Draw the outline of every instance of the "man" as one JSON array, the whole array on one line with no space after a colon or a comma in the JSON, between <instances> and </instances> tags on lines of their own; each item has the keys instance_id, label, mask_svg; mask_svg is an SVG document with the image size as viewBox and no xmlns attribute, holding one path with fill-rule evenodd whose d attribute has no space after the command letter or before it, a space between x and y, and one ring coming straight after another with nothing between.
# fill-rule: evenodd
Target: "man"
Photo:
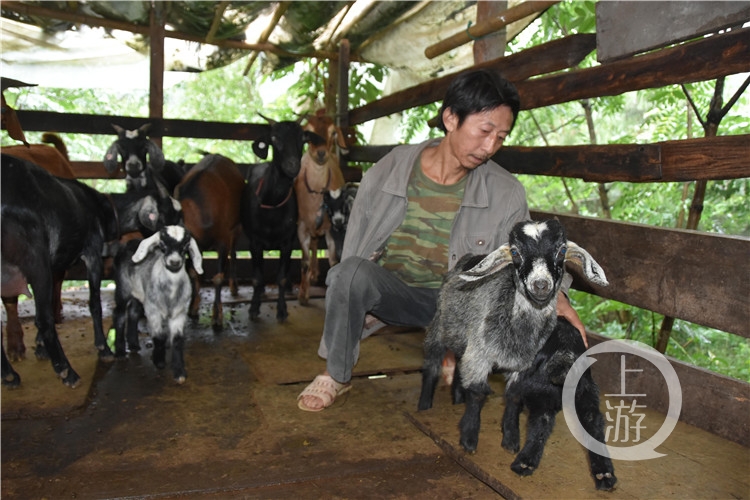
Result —
<instances>
[{"instance_id":1,"label":"man","mask_svg":"<svg viewBox=\"0 0 750 500\"><path fill-rule=\"evenodd\" d=\"M326 316L319 354L328 360L326 368L298 397L298 408L307 411L319 411L333 404L336 398L350 390L352 369L358 357L360 340L370 333L371 328L364 328L366 316L370 315L389 325L426 327L436 312L437 298L442 277L465 253L486 254L506 242L510 230L516 222L530 219L523 186L509 173L491 160L512 130L520 108L519 96L514 86L491 71L479 70L464 73L455 78L447 91L437 120L446 137L395 148L368 171L361 182L349 221L341 263L330 269L327 277ZM586 335L580 320L562 293L558 303L558 314L566 316Z\"/></svg>"}]
</instances>

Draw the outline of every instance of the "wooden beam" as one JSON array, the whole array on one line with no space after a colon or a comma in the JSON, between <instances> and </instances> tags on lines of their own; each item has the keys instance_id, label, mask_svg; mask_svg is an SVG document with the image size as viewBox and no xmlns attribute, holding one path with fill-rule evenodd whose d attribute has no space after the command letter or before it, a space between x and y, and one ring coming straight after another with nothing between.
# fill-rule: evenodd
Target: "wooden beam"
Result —
<instances>
[{"instance_id":1,"label":"wooden beam","mask_svg":"<svg viewBox=\"0 0 750 500\"><path fill-rule=\"evenodd\" d=\"M664 142L653 144L624 144L536 147L505 146L492 158L511 173L579 178L594 182L679 182L697 180L718 180L750 177L750 135L734 135ZM374 163L387 154L396 145L353 147L348 156L349 161Z\"/></svg>"},{"instance_id":2,"label":"wooden beam","mask_svg":"<svg viewBox=\"0 0 750 500\"><path fill-rule=\"evenodd\" d=\"M574 277L574 288L662 314L750 338L750 311L747 301L750 296L750 239L746 238L684 230L653 227L640 224L611 221L545 212L533 212L531 217L538 220L557 218L564 224L569 239L586 248L603 268L610 284L607 288L593 285L578 277L578 269L569 268Z\"/></svg>"},{"instance_id":3,"label":"wooden beam","mask_svg":"<svg viewBox=\"0 0 750 500\"><path fill-rule=\"evenodd\" d=\"M350 111L350 124L355 125L411 108L442 100L450 83L458 74L475 69L484 68L495 70L509 80L516 82L535 76L569 68L580 63L596 47L596 39L594 34L577 34L537 46L519 53L485 62L459 72L429 81L424 83L395 93Z\"/></svg>"},{"instance_id":4,"label":"wooden beam","mask_svg":"<svg viewBox=\"0 0 750 500\"><path fill-rule=\"evenodd\" d=\"M35 16L60 20L83 24L94 27L102 27L110 29L116 29L149 36L149 27L125 22L109 20L99 17L90 16L11 1L2 1L2 9L28 16ZM235 40L215 40L208 42L206 38L176 31L166 31L164 37L199 43L213 45L223 48L232 48L241 50L270 52L283 57L291 57L297 59L307 57L315 57L323 59L335 59L337 53L333 52L315 51L307 53L293 53L269 43L259 43L251 44ZM353 57L352 60L360 60Z\"/></svg>"},{"instance_id":5,"label":"wooden beam","mask_svg":"<svg viewBox=\"0 0 750 500\"><path fill-rule=\"evenodd\" d=\"M709 80L724 76L750 71L750 28L744 28L640 56L598 66L516 83L521 99L521 109L533 109L587 98L617 95L631 91L677 84Z\"/></svg>"},{"instance_id":6,"label":"wooden beam","mask_svg":"<svg viewBox=\"0 0 750 500\"><path fill-rule=\"evenodd\" d=\"M535 13L542 11L559 2L559 0L552 0L550 1L528 1L511 8L489 20L470 27L436 43L427 47L424 52L427 58L432 59L442 54L471 41L499 30L511 23L517 21Z\"/></svg>"}]
</instances>

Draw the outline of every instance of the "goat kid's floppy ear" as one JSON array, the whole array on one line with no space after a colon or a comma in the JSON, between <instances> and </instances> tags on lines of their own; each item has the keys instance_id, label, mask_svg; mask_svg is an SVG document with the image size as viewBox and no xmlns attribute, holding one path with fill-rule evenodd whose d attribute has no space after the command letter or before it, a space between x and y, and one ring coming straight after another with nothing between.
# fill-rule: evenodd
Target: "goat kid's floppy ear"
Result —
<instances>
[{"instance_id":1,"label":"goat kid's floppy ear","mask_svg":"<svg viewBox=\"0 0 750 500\"><path fill-rule=\"evenodd\" d=\"M460 278L466 281L474 281L498 272L513 262L509 244L505 244L500 247L486 256L483 260L473 267L459 274Z\"/></svg>"},{"instance_id":2,"label":"goat kid's floppy ear","mask_svg":"<svg viewBox=\"0 0 750 500\"><path fill-rule=\"evenodd\" d=\"M152 231L157 230L159 219L159 213L158 202L151 196L147 196L142 199L138 212L138 217L140 224Z\"/></svg>"},{"instance_id":3,"label":"goat kid's floppy ear","mask_svg":"<svg viewBox=\"0 0 750 500\"><path fill-rule=\"evenodd\" d=\"M164 155L162 151L155 143L148 139L147 144L147 150L149 161L154 168L161 170L165 164L165 160Z\"/></svg>"},{"instance_id":4,"label":"goat kid's floppy ear","mask_svg":"<svg viewBox=\"0 0 750 500\"><path fill-rule=\"evenodd\" d=\"M146 258L146 257L153 248L157 246L160 240L160 234L158 232L143 240L142 240L133 256L131 260L135 263L139 263Z\"/></svg>"},{"instance_id":5,"label":"goat kid's floppy ear","mask_svg":"<svg viewBox=\"0 0 750 500\"><path fill-rule=\"evenodd\" d=\"M202 255L195 239L191 237L189 247L189 252L193 267L198 274L203 274L202 263Z\"/></svg>"},{"instance_id":6,"label":"goat kid's floppy ear","mask_svg":"<svg viewBox=\"0 0 750 500\"><path fill-rule=\"evenodd\" d=\"M565 262L575 262L581 267L587 279L593 283L602 286L609 286L604 272L601 267L586 250L575 243L571 241L567 241L567 250L565 258Z\"/></svg>"},{"instance_id":7,"label":"goat kid's floppy ear","mask_svg":"<svg viewBox=\"0 0 750 500\"><path fill-rule=\"evenodd\" d=\"M115 172L118 168L119 146L116 140L108 149L103 160L104 166L108 173L111 174Z\"/></svg>"}]
</instances>

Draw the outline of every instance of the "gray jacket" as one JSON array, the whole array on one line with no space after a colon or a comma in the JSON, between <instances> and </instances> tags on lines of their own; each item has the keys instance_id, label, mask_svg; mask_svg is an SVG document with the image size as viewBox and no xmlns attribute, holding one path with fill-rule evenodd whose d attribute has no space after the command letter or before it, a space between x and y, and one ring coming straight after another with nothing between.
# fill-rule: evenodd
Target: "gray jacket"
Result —
<instances>
[{"instance_id":1,"label":"gray jacket","mask_svg":"<svg viewBox=\"0 0 750 500\"><path fill-rule=\"evenodd\" d=\"M405 216L407 204L406 192L411 170L423 150L428 146L436 144L442 139L431 139L420 144L397 146L366 172L360 184L349 220L342 257L355 256L377 260L388 238L401 224ZM487 254L507 241L509 232L516 222L530 219L524 188L516 178L490 159L469 173L463 199L451 231L449 270L466 253Z\"/></svg>"}]
</instances>

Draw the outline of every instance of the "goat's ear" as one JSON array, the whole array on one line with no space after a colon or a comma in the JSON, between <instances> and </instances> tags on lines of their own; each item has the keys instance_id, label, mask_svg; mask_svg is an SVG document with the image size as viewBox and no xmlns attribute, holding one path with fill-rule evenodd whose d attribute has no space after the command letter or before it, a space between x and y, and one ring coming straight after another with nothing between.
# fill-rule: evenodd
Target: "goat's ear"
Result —
<instances>
[{"instance_id":1,"label":"goat's ear","mask_svg":"<svg viewBox=\"0 0 750 500\"><path fill-rule=\"evenodd\" d=\"M142 199L138 212L138 217L140 224L152 231L157 229L159 221L159 217L158 202L151 196L147 196Z\"/></svg>"},{"instance_id":2,"label":"goat's ear","mask_svg":"<svg viewBox=\"0 0 750 500\"><path fill-rule=\"evenodd\" d=\"M193 267L198 274L203 274L202 263L202 255L195 239L191 237L189 247L189 252L191 260Z\"/></svg>"},{"instance_id":3,"label":"goat's ear","mask_svg":"<svg viewBox=\"0 0 750 500\"><path fill-rule=\"evenodd\" d=\"M147 144L147 152L149 157L149 161L152 166L159 171L164 167L165 161L164 155L162 151L155 143L148 139Z\"/></svg>"},{"instance_id":4,"label":"goat's ear","mask_svg":"<svg viewBox=\"0 0 750 500\"><path fill-rule=\"evenodd\" d=\"M115 172L118 168L119 164L118 162L119 150L118 142L116 140L108 149L103 160L104 166L108 173L111 174Z\"/></svg>"},{"instance_id":5,"label":"goat's ear","mask_svg":"<svg viewBox=\"0 0 750 500\"><path fill-rule=\"evenodd\" d=\"M132 257L132 262L138 263L145 259L146 257L153 248L159 244L160 238L160 233L158 232L141 241L136 251Z\"/></svg>"},{"instance_id":6,"label":"goat's ear","mask_svg":"<svg viewBox=\"0 0 750 500\"><path fill-rule=\"evenodd\" d=\"M587 251L572 241L567 241L567 249L565 258L565 262L575 262L581 267L587 279L593 283L602 286L608 286L608 281L602 268Z\"/></svg>"},{"instance_id":7,"label":"goat's ear","mask_svg":"<svg viewBox=\"0 0 750 500\"><path fill-rule=\"evenodd\" d=\"M457 276L466 281L474 281L498 272L513 262L509 244L505 244L489 254L477 264L468 270L462 272Z\"/></svg>"},{"instance_id":8,"label":"goat's ear","mask_svg":"<svg viewBox=\"0 0 750 500\"><path fill-rule=\"evenodd\" d=\"M347 143L346 137L341 128L337 126L335 128L335 136L336 142L340 149L342 154L348 154L349 150L349 146Z\"/></svg>"},{"instance_id":9,"label":"goat's ear","mask_svg":"<svg viewBox=\"0 0 750 500\"><path fill-rule=\"evenodd\" d=\"M266 137L262 137L253 142L252 147L254 154L264 160L268 157L269 144L270 140Z\"/></svg>"}]
</instances>

